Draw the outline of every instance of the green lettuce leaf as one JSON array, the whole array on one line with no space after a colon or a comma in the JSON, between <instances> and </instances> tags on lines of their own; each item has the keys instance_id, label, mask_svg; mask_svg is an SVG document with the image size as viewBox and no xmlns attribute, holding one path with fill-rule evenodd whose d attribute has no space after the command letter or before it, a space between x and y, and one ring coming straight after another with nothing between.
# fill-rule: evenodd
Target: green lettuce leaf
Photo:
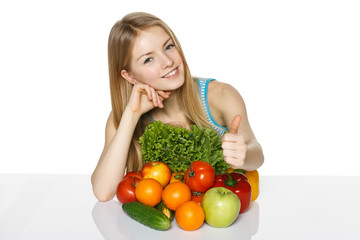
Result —
<instances>
[{"instance_id":1,"label":"green lettuce leaf","mask_svg":"<svg viewBox=\"0 0 360 240\"><path fill-rule=\"evenodd\" d=\"M191 163L191 162L199 160L207 162L214 167L216 174L222 173L230 167L224 160L221 145L222 143L220 138L215 130L209 127L200 128L195 125L191 125L191 131L185 128L177 127L162 123L161 121L154 121L146 127L144 134L140 137L139 141L141 145L142 158L144 162L161 161L168 165L172 172L186 171Z\"/></svg>"}]
</instances>

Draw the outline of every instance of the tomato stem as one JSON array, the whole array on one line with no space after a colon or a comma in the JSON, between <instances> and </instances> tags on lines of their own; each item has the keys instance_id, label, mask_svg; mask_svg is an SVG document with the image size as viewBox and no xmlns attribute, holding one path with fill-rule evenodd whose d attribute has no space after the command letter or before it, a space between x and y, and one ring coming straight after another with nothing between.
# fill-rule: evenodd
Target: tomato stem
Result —
<instances>
[{"instance_id":1,"label":"tomato stem","mask_svg":"<svg viewBox=\"0 0 360 240\"><path fill-rule=\"evenodd\" d=\"M188 173L188 177L194 177L195 176L195 172L193 170L193 166L191 163L190 167L190 171Z\"/></svg>"},{"instance_id":2,"label":"tomato stem","mask_svg":"<svg viewBox=\"0 0 360 240\"><path fill-rule=\"evenodd\" d=\"M192 192L193 194L194 195L198 197L199 197L203 194L200 192Z\"/></svg>"}]
</instances>

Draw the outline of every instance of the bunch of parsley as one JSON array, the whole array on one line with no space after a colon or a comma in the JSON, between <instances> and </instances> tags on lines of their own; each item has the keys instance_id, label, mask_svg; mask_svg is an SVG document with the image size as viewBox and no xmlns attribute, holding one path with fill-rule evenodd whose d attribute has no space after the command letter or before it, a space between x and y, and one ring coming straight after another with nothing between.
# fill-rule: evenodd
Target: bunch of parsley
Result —
<instances>
[{"instance_id":1,"label":"bunch of parsley","mask_svg":"<svg viewBox=\"0 0 360 240\"><path fill-rule=\"evenodd\" d=\"M177 172L186 171L191 163L191 162L199 160L207 162L212 165L217 175L222 173L230 167L224 160L221 146L222 142L215 130L209 127L204 127L200 128L195 125L191 125L191 131L185 128L182 128L163 123L159 121L154 121L146 127L144 134L140 137L139 141L141 145L142 158L144 162L161 161L167 164L172 172Z\"/></svg>"}]
</instances>

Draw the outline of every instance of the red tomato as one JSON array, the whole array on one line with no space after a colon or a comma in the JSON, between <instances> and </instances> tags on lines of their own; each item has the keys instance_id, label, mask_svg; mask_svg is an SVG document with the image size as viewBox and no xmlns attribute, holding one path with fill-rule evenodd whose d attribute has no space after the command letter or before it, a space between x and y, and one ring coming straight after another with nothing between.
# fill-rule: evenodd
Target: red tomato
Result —
<instances>
[{"instance_id":1,"label":"red tomato","mask_svg":"<svg viewBox=\"0 0 360 240\"><path fill-rule=\"evenodd\" d=\"M119 183L116 194L118 200L122 203L136 201L135 191L138 183L142 179L132 176L124 178L120 183Z\"/></svg>"},{"instance_id":2,"label":"red tomato","mask_svg":"<svg viewBox=\"0 0 360 240\"><path fill-rule=\"evenodd\" d=\"M196 161L191 163L188 169L185 174L185 182L190 188L193 192L205 192L210 188L212 187L215 181L215 173L214 169L209 163L202 161Z\"/></svg>"},{"instance_id":3,"label":"red tomato","mask_svg":"<svg viewBox=\"0 0 360 240\"><path fill-rule=\"evenodd\" d=\"M193 201L197 203L201 206L202 206L202 200L205 193L193 192L192 193L191 201Z\"/></svg>"},{"instance_id":4,"label":"red tomato","mask_svg":"<svg viewBox=\"0 0 360 240\"><path fill-rule=\"evenodd\" d=\"M141 171L130 171L132 172L128 172L124 177L124 179L130 177L135 176L133 177L138 177L136 178L142 179L141 175Z\"/></svg>"}]
</instances>

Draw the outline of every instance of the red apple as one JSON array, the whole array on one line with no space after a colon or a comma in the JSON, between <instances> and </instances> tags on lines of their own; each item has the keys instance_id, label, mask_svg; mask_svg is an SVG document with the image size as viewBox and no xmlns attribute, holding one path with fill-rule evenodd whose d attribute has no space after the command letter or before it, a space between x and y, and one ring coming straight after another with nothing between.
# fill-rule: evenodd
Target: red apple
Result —
<instances>
[{"instance_id":1,"label":"red apple","mask_svg":"<svg viewBox=\"0 0 360 240\"><path fill-rule=\"evenodd\" d=\"M151 178L157 180L161 184L163 188L169 183L171 176L171 172L169 167L164 162L156 161L155 161L145 164L141 172L142 179L147 178Z\"/></svg>"}]
</instances>

